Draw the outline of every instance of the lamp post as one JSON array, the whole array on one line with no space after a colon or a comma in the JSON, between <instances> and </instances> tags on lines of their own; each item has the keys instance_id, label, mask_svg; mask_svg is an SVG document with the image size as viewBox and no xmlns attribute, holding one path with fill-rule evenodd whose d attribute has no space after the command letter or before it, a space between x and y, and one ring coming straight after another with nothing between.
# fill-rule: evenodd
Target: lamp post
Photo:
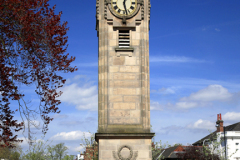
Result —
<instances>
[{"instance_id":1,"label":"lamp post","mask_svg":"<svg viewBox=\"0 0 240 160\"><path fill-rule=\"evenodd\" d=\"M224 138L225 150L225 159L227 160L226 155L226 145L225 132L225 126L223 126L224 130Z\"/></svg>"},{"instance_id":2,"label":"lamp post","mask_svg":"<svg viewBox=\"0 0 240 160\"><path fill-rule=\"evenodd\" d=\"M206 140L209 141L209 139L205 139L204 138L203 145L204 146L204 143ZM206 147L203 147L203 151L204 151L204 155L205 157L205 151L204 150L206 150L204 148Z\"/></svg>"},{"instance_id":3,"label":"lamp post","mask_svg":"<svg viewBox=\"0 0 240 160\"><path fill-rule=\"evenodd\" d=\"M209 141L209 139L205 139L204 138L203 144L204 146L204 142L207 140Z\"/></svg>"}]
</instances>

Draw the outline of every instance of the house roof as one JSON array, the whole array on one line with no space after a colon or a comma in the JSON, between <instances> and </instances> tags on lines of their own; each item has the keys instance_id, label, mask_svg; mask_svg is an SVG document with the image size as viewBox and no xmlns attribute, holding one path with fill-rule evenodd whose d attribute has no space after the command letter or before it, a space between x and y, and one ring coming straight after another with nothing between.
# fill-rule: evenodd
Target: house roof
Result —
<instances>
[{"instance_id":1,"label":"house roof","mask_svg":"<svg viewBox=\"0 0 240 160\"><path fill-rule=\"evenodd\" d=\"M175 147L171 147L166 149L165 150L162 155L163 156L165 157L163 158L178 158L174 156L177 156L174 154L173 153L176 148L178 148L178 146L173 146Z\"/></svg>"},{"instance_id":2,"label":"house roof","mask_svg":"<svg viewBox=\"0 0 240 160\"><path fill-rule=\"evenodd\" d=\"M214 132L208 135L192 144L192 145L196 146L194 145L202 145L205 138L206 139L213 139L214 136L215 138L217 131L214 131ZM233 124L225 127L225 131L240 131L240 122Z\"/></svg>"},{"instance_id":3,"label":"house roof","mask_svg":"<svg viewBox=\"0 0 240 160\"><path fill-rule=\"evenodd\" d=\"M177 152L178 153L184 153L187 147L197 147L201 149L202 146L184 146L178 145L180 146L175 146L164 149L160 152L153 156L153 160L156 160L162 152L162 156L164 156L160 159L176 158L178 158ZM158 152L157 151L153 151L153 153L154 155L154 152Z\"/></svg>"},{"instance_id":4,"label":"house roof","mask_svg":"<svg viewBox=\"0 0 240 160\"><path fill-rule=\"evenodd\" d=\"M164 156L160 159L176 158L178 158L178 155L176 154L180 153L184 153L186 148L189 147L193 147L191 146L184 146L178 145L180 146L175 146L167 148L162 150L161 153L159 153L153 157L153 160L156 160L162 152L162 156ZM195 147L201 148L203 146L192 146Z\"/></svg>"}]
</instances>

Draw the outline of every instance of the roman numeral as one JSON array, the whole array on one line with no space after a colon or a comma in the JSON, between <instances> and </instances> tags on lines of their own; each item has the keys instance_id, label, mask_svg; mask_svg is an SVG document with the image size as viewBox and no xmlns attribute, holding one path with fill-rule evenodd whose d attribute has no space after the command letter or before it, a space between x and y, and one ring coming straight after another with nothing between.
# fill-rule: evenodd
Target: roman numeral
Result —
<instances>
[{"instance_id":1,"label":"roman numeral","mask_svg":"<svg viewBox=\"0 0 240 160\"><path fill-rule=\"evenodd\" d=\"M129 14L130 12L130 10L126 10L128 11Z\"/></svg>"},{"instance_id":2,"label":"roman numeral","mask_svg":"<svg viewBox=\"0 0 240 160\"><path fill-rule=\"evenodd\" d=\"M133 6L130 7L133 11L134 7Z\"/></svg>"},{"instance_id":3,"label":"roman numeral","mask_svg":"<svg viewBox=\"0 0 240 160\"><path fill-rule=\"evenodd\" d=\"M114 5L114 9L117 10L118 8L117 4L115 7Z\"/></svg>"},{"instance_id":4,"label":"roman numeral","mask_svg":"<svg viewBox=\"0 0 240 160\"><path fill-rule=\"evenodd\" d=\"M119 9L118 12L119 13L122 11Z\"/></svg>"},{"instance_id":5,"label":"roman numeral","mask_svg":"<svg viewBox=\"0 0 240 160\"><path fill-rule=\"evenodd\" d=\"M116 2L112 2L112 4L116 4ZM135 2L134 1L134 3L135 3Z\"/></svg>"},{"instance_id":6,"label":"roman numeral","mask_svg":"<svg viewBox=\"0 0 240 160\"><path fill-rule=\"evenodd\" d=\"M133 5L135 5L135 2L132 2Z\"/></svg>"}]
</instances>

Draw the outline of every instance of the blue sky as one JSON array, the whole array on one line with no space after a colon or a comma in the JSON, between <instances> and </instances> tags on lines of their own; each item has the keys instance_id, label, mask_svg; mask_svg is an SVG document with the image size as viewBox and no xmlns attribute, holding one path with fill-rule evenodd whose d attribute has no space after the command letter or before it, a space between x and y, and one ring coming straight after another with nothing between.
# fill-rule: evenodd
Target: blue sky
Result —
<instances>
[{"instance_id":1,"label":"blue sky","mask_svg":"<svg viewBox=\"0 0 240 160\"><path fill-rule=\"evenodd\" d=\"M208 134L208 130L215 131L215 123L217 118L217 114L221 113L224 121L224 125L228 125L239 122L240 116L240 62L240 0L151 0L151 19L149 37L150 35L150 76L151 122L155 135L155 141L172 144L177 143L187 144L195 142ZM59 107L62 112L58 115L52 115L55 119L50 125L45 140L52 140L52 144L63 142L69 147L69 154L78 154L78 151L84 151L80 146L82 134L89 131L93 133L97 131L98 121L97 103L98 65L98 42L97 33L95 29L95 12L96 7L95 0L73 0L69 1L63 0L50 0L50 6L56 5L55 13L62 11L62 21L67 21L70 28L68 32L68 42L69 46L67 52L76 57L72 66L77 66L79 71L67 74L61 74L67 81L66 85L62 88L63 94L61 97L62 103ZM33 87L26 87L22 86L23 92L27 95L25 99L32 100L31 106L37 106L38 102L38 98L34 93ZM34 134L38 139L41 138L41 129ZM27 149L27 144L23 142L22 146ZM23 137L21 133L18 137Z\"/></svg>"}]
</instances>

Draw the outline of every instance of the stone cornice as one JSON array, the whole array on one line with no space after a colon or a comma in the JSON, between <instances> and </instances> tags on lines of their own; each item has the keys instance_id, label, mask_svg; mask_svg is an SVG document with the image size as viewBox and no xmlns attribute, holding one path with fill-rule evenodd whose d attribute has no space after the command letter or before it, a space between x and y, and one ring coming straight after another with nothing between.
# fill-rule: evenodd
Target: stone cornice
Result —
<instances>
[{"instance_id":1,"label":"stone cornice","mask_svg":"<svg viewBox=\"0 0 240 160\"><path fill-rule=\"evenodd\" d=\"M155 133L95 133L95 139L99 144L99 139L152 139L153 136L154 138Z\"/></svg>"}]
</instances>

